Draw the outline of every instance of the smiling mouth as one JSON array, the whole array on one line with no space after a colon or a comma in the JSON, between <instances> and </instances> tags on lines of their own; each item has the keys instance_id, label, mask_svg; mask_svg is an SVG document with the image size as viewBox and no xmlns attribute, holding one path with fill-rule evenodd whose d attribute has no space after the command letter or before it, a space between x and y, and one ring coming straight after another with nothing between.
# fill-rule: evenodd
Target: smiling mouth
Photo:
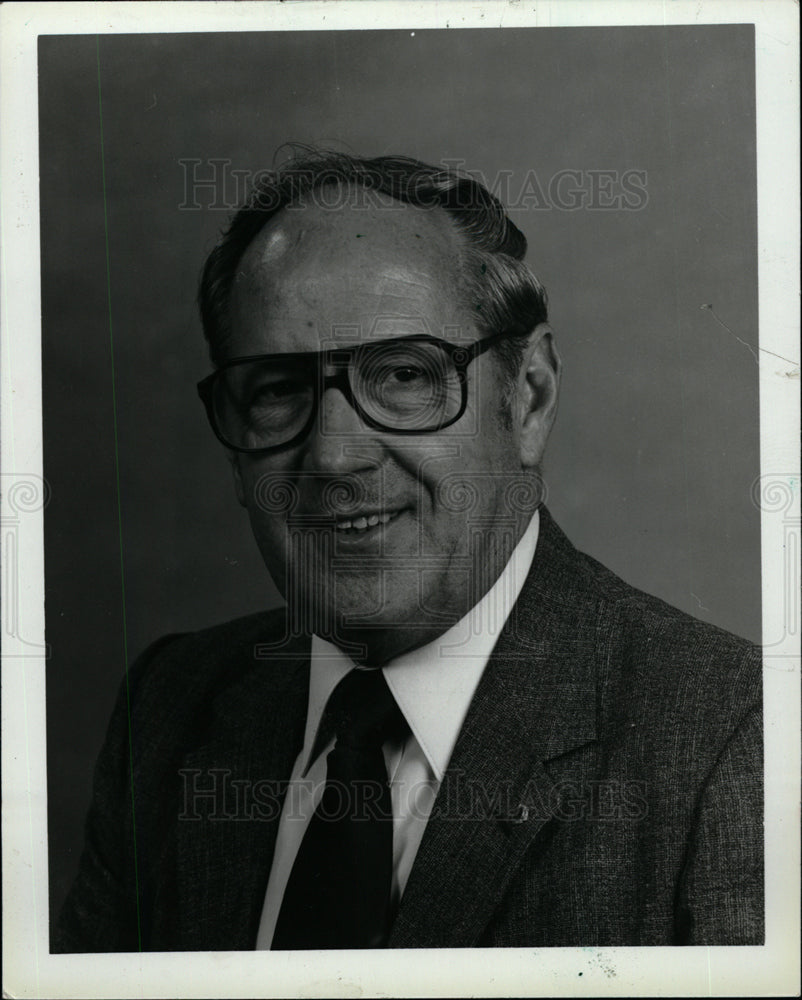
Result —
<instances>
[{"instance_id":1,"label":"smiling mouth","mask_svg":"<svg viewBox=\"0 0 802 1000\"><path fill-rule=\"evenodd\" d=\"M394 511L361 515L354 518L338 521L335 526L336 530L347 534L357 534L364 533L374 528L385 525L398 518L403 511L399 509Z\"/></svg>"}]
</instances>

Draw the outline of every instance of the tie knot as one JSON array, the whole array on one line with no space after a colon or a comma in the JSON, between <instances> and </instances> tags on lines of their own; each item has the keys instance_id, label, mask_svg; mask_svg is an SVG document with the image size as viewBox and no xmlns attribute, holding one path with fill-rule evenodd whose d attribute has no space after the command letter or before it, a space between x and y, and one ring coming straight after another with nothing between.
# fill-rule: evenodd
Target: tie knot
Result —
<instances>
[{"instance_id":1,"label":"tie knot","mask_svg":"<svg viewBox=\"0 0 802 1000\"><path fill-rule=\"evenodd\" d=\"M338 746L348 745L356 748L379 746L388 739L401 736L406 729L406 722L391 692L381 669L354 669L342 679L335 689L330 700L331 724L336 735Z\"/></svg>"}]
</instances>

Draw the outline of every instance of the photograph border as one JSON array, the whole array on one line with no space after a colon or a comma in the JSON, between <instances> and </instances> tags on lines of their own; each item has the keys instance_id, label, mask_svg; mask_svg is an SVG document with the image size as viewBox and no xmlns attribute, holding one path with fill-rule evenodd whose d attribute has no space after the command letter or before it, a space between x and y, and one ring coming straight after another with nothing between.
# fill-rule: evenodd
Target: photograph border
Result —
<instances>
[{"instance_id":1,"label":"photograph border","mask_svg":"<svg viewBox=\"0 0 802 1000\"><path fill-rule=\"evenodd\" d=\"M798 6L790 0L677 1L667 6L662 0L555 2L527 7L518 2L438 3L380 0L298 1L284 4L192 3L10 4L0 9L0 88L2 211L0 222L2 381L3 674L3 945L5 994L14 997L522 996L725 995L793 995L799 985L799 540L799 251ZM673 947L494 949L289 953L243 952L59 955L49 954L46 768L43 511L48 498L42 471L40 257L38 180L37 39L42 34L77 34L456 27L497 28L646 24L708 24L753 23L756 29L760 430L761 474L752 496L761 511L764 659L766 858L766 945L759 947L686 947L679 957Z\"/></svg>"}]
</instances>

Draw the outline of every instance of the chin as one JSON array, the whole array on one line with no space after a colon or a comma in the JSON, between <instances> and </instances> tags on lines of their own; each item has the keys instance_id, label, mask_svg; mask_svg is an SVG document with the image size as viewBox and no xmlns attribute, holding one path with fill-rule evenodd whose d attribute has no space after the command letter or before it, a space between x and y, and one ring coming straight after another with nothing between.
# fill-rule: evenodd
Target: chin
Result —
<instances>
[{"instance_id":1,"label":"chin","mask_svg":"<svg viewBox=\"0 0 802 1000\"><path fill-rule=\"evenodd\" d=\"M387 611L382 592L381 570L338 571L336 575L324 574L311 580L307 577L300 579L290 574L285 578L284 599L295 612L296 627L333 641L335 637L350 631L354 628L353 622L358 622L361 629L364 623L381 628L389 626L393 617L385 615Z\"/></svg>"},{"instance_id":2,"label":"chin","mask_svg":"<svg viewBox=\"0 0 802 1000\"><path fill-rule=\"evenodd\" d=\"M315 634L337 645L356 660L381 662L408 648L432 640L452 626L459 615L435 614L424 609L440 603L430 595L420 595L419 571L394 573L385 569L364 567L345 569L337 567L336 571L287 580L285 599L295 610L295 627L301 631Z\"/></svg>"}]
</instances>

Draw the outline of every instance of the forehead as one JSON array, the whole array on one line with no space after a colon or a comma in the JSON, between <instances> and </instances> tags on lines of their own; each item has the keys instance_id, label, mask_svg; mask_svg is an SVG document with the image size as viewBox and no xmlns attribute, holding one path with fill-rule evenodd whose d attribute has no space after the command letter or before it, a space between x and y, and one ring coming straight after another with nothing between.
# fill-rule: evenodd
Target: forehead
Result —
<instances>
[{"instance_id":1,"label":"forehead","mask_svg":"<svg viewBox=\"0 0 802 1000\"><path fill-rule=\"evenodd\" d=\"M331 187L324 198L313 199L301 207L282 210L254 239L243 255L232 287L230 337L225 349L230 356L243 353L316 350L335 341L343 343L423 332L458 339L471 335L460 288L459 263L461 238L444 210L417 208L371 192Z\"/></svg>"}]
</instances>

